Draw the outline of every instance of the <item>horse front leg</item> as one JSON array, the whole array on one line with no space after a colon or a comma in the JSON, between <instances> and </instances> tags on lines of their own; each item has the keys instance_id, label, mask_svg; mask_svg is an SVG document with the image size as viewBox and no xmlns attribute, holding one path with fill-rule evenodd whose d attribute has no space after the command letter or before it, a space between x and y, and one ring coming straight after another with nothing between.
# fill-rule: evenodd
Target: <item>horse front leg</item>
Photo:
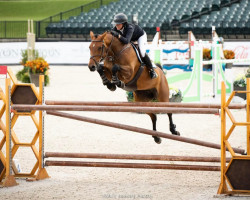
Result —
<instances>
[{"instance_id":1,"label":"horse front leg","mask_svg":"<svg viewBox=\"0 0 250 200\"><path fill-rule=\"evenodd\" d=\"M97 68L97 72L98 72L102 80L104 86L105 84L109 90L114 91L116 90L116 86L115 84L110 82L104 72L103 67L104 65L103 64L99 64Z\"/></svg>"},{"instance_id":2,"label":"horse front leg","mask_svg":"<svg viewBox=\"0 0 250 200\"><path fill-rule=\"evenodd\" d=\"M124 88L125 86L124 82L120 80L119 79L117 75L117 74L120 70L120 66L116 64L114 64L114 66L112 68L112 76L111 83L114 83L117 87Z\"/></svg>"},{"instance_id":3,"label":"horse front leg","mask_svg":"<svg viewBox=\"0 0 250 200\"><path fill-rule=\"evenodd\" d=\"M176 130L176 126L173 122L172 117L172 113L168 113L169 120L170 124L169 122L170 128L170 130L173 135L179 135L181 134L177 131Z\"/></svg>"}]
</instances>

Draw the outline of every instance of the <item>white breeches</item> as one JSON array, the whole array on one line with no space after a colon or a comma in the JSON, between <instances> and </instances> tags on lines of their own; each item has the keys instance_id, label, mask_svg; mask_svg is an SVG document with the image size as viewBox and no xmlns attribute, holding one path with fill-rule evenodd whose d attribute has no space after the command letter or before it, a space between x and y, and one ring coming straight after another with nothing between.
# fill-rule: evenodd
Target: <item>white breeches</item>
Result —
<instances>
[{"instance_id":1,"label":"white breeches","mask_svg":"<svg viewBox=\"0 0 250 200\"><path fill-rule=\"evenodd\" d=\"M147 35L145 31L144 30L144 34L138 39L138 44L140 51L142 57L145 57L146 51L147 39Z\"/></svg>"}]
</instances>

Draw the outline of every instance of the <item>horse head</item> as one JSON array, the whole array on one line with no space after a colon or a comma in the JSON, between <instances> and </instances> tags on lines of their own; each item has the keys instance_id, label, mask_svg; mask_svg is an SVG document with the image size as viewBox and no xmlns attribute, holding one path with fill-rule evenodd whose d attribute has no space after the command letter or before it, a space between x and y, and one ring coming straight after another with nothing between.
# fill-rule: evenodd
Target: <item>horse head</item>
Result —
<instances>
[{"instance_id":1,"label":"horse head","mask_svg":"<svg viewBox=\"0 0 250 200\"><path fill-rule=\"evenodd\" d=\"M89 60L88 66L90 70L91 71L95 71L97 68L99 64L105 57L104 45L103 40L106 35L106 32L101 35L94 35L94 33L92 31L90 32L91 42L89 47L90 51L90 56L91 56Z\"/></svg>"}]
</instances>

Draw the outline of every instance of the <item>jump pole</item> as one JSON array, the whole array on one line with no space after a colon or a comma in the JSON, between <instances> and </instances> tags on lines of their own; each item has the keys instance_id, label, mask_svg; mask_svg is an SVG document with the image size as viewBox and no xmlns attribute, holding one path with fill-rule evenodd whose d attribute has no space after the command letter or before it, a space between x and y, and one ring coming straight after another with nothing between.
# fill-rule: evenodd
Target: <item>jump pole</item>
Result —
<instances>
[{"instance_id":1,"label":"jump pole","mask_svg":"<svg viewBox=\"0 0 250 200\"><path fill-rule=\"evenodd\" d=\"M135 160L149 160L168 161L180 161L199 162L220 162L220 157L205 157L185 156L180 156L160 155L152 155L132 154L110 154L90 153L78 153L58 152L46 152L45 154L45 158L52 158L50 157L57 158L84 158L103 159L116 159ZM227 162L231 161L227 158Z\"/></svg>"},{"instance_id":2,"label":"jump pole","mask_svg":"<svg viewBox=\"0 0 250 200\"><path fill-rule=\"evenodd\" d=\"M221 94L221 89L219 89L219 73L222 81L223 80L227 86L226 91L227 94L231 94L233 90L233 84L229 81L227 80L224 72L222 68L222 63L230 63L245 62L249 62L250 60L250 59L221 59L221 53L222 45L220 44L216 44L217 40L213 38L212 46L213 56L212 60L206 61L203 60L202 41L195 42L194 49L194 61L193 68L192 72L190 76L182 75L184 76L180 75L173 76L168 78L169 83L173 83L178 81L179 80L185 80L188 76L189 82L188 81L187 86L183 91L183 97L184 95L183 101L186 102L194 102L194 101L198 102L202 101L203 93L202 95L203 90L202 89L202 80L207 80L212 78L213 85L212 92L212 96L215 97L220 94ZM203 65L205 65L206 64L211 64L213 65L213 69L212 71L213 75L208 78L208 74L203 73ZM188 95L195 82L197 89L196 90L194 95Z\"/></svg>"},{"instance_id":3,"label":"jump pole","mask_svg":"<svg viewBox=\"0 0 250 200\"><path fill-rule=\"evenodd\" d=\"M202 66L205 64L212 64L213 66L213 95L215 96L221 94L221 89L219 89L219 82L220 84L219 77L219 73L221 77L221 81L225 82L226 86L226 92L227 94L231 94L233 90L233 83L229 82L226 78L225 74L222 68L222 63L230 63L249 62L250 60L250 59L221 59L222 55L221 57L222 44L216 44L216 41L213 41L212 50L213 51L213 55L212 60L207 61L201 60L200 61L200 65Z\"/></svg>"},{"instance_id":4,"label":"jump pole","mask_svg":"<svg viewBox=\"0 0 250 200\"><path fill-rule=\"evenodd\" d=\"M87 117L80 116L62 112L56 111L47 111L47 114L76 120L81 121L102 125L115 128L126 130L139 133L148 135L161 137L164 138L192 144L194 144L207 147L216 149L220 149L221 145L203 141L198 140L169 134L166 134L162 132L150 130L133 126L116 123ZM241 154L245 154L245 149L233 148L235 152Z\"/></svg>"},{"instance_id":5,"label":"jump pole","mask_svg":"<svg viewBox=\"0 0 250 200\"><path fill-rule=\"evenodd\" d=\"M46 100L45 103L47 105L76 105L95 106L131 106L150 107L181 107L188 108L214 108L219 109L221 108L221 104L198 103L186 103L166 102L106 102L108 101L104 102L100 101L101 102L87 101L60 101L50 100ZM228 106L231 109L244 109L246 108L246 104L242 104L238 103L239 104L234 103Z\"/></svg>"},{"instance_id":6,"label":"jump pole","mask_svg":"<svg viewBox=\"0 0 250 200\"><path fill-rule=\"evenodd\" d=\"M195 165L186 165L166 164L162 164L142 163L126 163L106 162L95 162L75 161L53 161L47 160L45 163L46 166L60 166L87 167L91 167L120 168L131 168L150 169L164 169L183 170L187 170L206 171L220 171L220 167L218 166Z\"/></svg>"},{"instance_id":7,"label":"jump pole","mask_svg":"<svg viewBox=\"0 0 250 200\"><path fill-rule=\"evenodd\" d=\"M108 107L106 106L91 106L63 105L32 105L18 104L14 104L16 105L12 105L12 109L16 111L37 110L56 111L60 110L61 111L86 111L107 112L133 112L154 113L176 113L195 114L219 114L219 109L211 108L189 108L167 107L141 107L115 106Z\"/></svg>"}]
</instances>

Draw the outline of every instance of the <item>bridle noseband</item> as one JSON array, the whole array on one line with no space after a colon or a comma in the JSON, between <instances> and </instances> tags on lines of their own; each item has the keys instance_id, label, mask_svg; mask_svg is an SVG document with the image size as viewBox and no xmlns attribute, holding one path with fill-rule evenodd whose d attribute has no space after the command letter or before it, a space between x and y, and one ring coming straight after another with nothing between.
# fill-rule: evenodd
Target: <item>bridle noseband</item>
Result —
<instances>
[{"instance_id":1,"label":"bridle noseband","mask_svg":"<svg viewBox=\"0 0 250 200\"><path fill-rule=\"evenodd\" d=\"M94 55L89 58L92 59L95 63L97 66L98 66L100 62L101 62L106 58L104 57L103 59L104 45L105 44L102 44L102 49L101 54ZM103 41L101 40L92 40L92 42L102 42L103 43ZM96 57L101 57L98 63L95 58Z\"/></svg>"}]
</instances>

